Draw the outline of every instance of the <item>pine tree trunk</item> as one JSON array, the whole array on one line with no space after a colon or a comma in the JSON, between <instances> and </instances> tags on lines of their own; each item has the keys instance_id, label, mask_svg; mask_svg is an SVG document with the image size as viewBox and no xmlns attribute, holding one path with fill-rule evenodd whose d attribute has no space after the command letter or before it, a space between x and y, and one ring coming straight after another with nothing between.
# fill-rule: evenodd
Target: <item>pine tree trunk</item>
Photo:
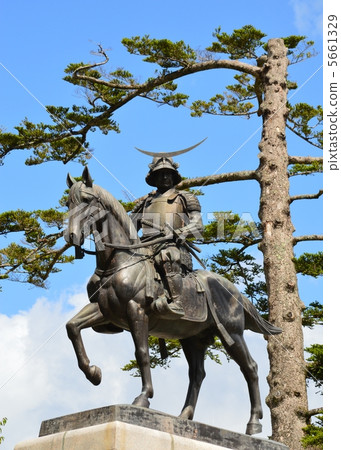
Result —
<instances>
[{"instance_id":1,"label":"pine tree trunk","mask_svg":"<svg viewBox=\"0 0 341 450\"><path fill-rule=\"evenodd\" d=\"M268 351L270 362L270 372L268 378L270 390L266 402L271 410L272 428L272 439L284 443L294 450L302 449L300 441L303 435L302 428L306 424L301 412L307 410L307 400L303 348L303 336L301 316L303 304L298 295L297 280L293 259L293 226L290 215L288 165L288 157L285 133L287 90L286 82L288 61L286 55L287 51L282 39L270 39L268 45L268 58L263 67L263 77L264 99L261 108L263 119L263 132L260 144L260 164L257 171L261 189L261 194L259 215L263 225L264 237L260 247L264 257L264 267L268 290L270 322L282 328L283 334L268 337Z\"/></svg>"}]
</instances>

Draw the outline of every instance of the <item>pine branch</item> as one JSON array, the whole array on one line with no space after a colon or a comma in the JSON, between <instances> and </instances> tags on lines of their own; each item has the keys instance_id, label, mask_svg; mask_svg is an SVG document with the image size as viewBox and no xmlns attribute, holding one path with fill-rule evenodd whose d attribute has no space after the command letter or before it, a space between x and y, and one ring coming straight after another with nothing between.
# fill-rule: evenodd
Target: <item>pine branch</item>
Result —
<instances>
[{"instance_id":1,"label":"pine branch","mask_svg":"<svg viewBox=\"0 0 341 450\"><path fill-rule=\"evenodd\" d=\"M199 62L194 64L189 67L179 69L165 74L140 84L127 85L122 83L107 81L86 75L80 75L79 73L73 74L73 78L80 80L114 89L131 90L136 91L132 94L130 99L156 88L162 85L191 74L197 73L208 70L217 69L231 69L256 76L260 76L260 68L239 61L221 60L213 60L209 61ZM86 70L89 66L84 66L76 70Z\"/></svg>"},{"instance_id":2,"label":"pine branch","mask_svg":"<svg viewBox=\"0 0 341 450\"><path fill-rule=\"evenodd\" d=\"M104 58L104 61L100 63L89 64L76 67L71 76L64 78L68 81L94 91L98 94L99 87L109 89L108 95L101 95L97 97L110 106L110 113L112 113L136 97L145 97L150 93L160 87L165 87L170 86L173 81L191 74L214 69L231 69L258 77L260 76L261 68L256 66L239 61L229 60L211 60L192 62L184 67L171 71L167 69L161 72L154 78L150 78L143 83L139 83L126 73L124 79L128 79L130 83L121 82L116 79L109 81L103 79L98 72L91 70L100 65L105 65L109 60L107 55L101 48L99 52ZM121 91L120 95L114 95L113 99L109 99L111 91ZM70 72L75 65L71 65L67 71Z\"/></svg>"},{"instance_id":3,"label":"pine branch","mask_svg":"<svg viewBox=\"0 0 341 450\"><path fill-rule=\"evenodd\" d=\"M303 156L290 156L289 154L289 165L292 164L310 164L316 162L323 164L323 157Z\"/></svg>"},{"instance_id":4,"label":"pine branch","mask_svg":"<svg viewBox=\"0 0 341 450\"><path fill-rule=\"evenodd\" d=\"M182 181L177 185L177 189L187 189L191 187L205 186L227 182L235 181L256 180L258 179L257 172L254 170L250 170L246 171L233 172L220 174L215 174L207 176L199 177L188 179Z\"/></svg>"},{"instance_id":5,"label":"pine branch","mask_svg":"<svg viewBox=\"0 0 341 450\"><path fill-rule=\"evenodd\" d=\"M321 408L316 408L306 411L305 414L304 414L307 419L309 419L314 416L319 414L323 414L323 407L319 407Z\"/></svg>"},{"instance_id":6,"label":"pine branch","mask_svg":"<svg viewBox=\"0 0 341 450\"><path fill-rule=\"evenodd\" d=\"M109 62L109 58L106 52L100 44L98 44L98 52L94 53L98 55L102 55L104 58L104 60L97 63L94 63L83 66L78 67L73 73L73 76L76 77L77 73L82 70L87 70L107 64Z\"/></svg>"},{"instance_id":7,"label":"pine branch","mask_svg":"<svg viewBox=\"0 0 341 450\"><path fill-rule=\"evenodd\" d=\"M300 242L309 241L318 241L323 240L323 236L321 235L303 235L301 236L297 236L293 237L293 245L295 245Z\"/></svg>"},{"instance_id":8,"label":"pine branch","mask_svg":"<svg viewBox=\"0 0 341 450\"><path fill-rule=\"evenodd\" d=\"M289 161L288 165L293 165L288 170L289 177L300 175L309 175L317 173L322 173L323 169L323 157L316 157L306 156L302 157L294 156L289 156Z\"/></svg>"},{"instance_id":9,"label":"pine branch","mask_svg":"<svg viewBox=\"0 0 341 450\"><path fill-rule=\"evenodd\" d=\"M315 147L321 149L321 144L317 143L314 142L313 138L305 136L304 136L299 132L298 132L296 128L290 124L289 119L286 124L286 127L290 130L296 135L304 140Z\"/></svg>"},{"instance_id":10,"label":"pine branch","mask_svg":"<svg viewBox=\"0 0 341 450\"><path fill-rule=\"evenodd\" d=\"M316 194L307 194L292 196L290 198L290 203L291 203L297 200L317 199L322 195L323 195L323 190L319 190Z\"/></svg>"},{"instance_id":11,"label":"pine branch","mask_svg":"<svg viewBox=\"0 0 341 450\"><path fill-rule=\"evenodd\" d=\"M255 239L246 244L245 243L240 241L240 239L232 239L220 238L216 238L218 239L198 240L197 240L193 242L199 245L208 245L221 243L238 244L243 244L241 248L240 247L240 251L243 251L252 246L258 244L262 242L262 238L256 239Z\"/></svg>"}]
</instances>

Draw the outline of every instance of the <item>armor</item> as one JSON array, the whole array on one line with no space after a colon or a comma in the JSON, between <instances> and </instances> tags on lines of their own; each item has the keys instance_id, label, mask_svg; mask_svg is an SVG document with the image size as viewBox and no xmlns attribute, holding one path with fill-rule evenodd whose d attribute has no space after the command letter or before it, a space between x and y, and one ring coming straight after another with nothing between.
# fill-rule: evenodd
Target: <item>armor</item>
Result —
<instances>
[{"instance_id":1,"label":"armor","mask_svg":"<svg viewBox=\"0 0 341 450\"><path fill-rule=\"evenodd\" d=\"M185 225L185 206L182 198L176 191L172 190L162 194L157 193L149 197L146 201L143 209L142 226L144 237L149 235L157 228L165 229L167 224L173 229L177 230ZM153 228L147 224L150 222L155 226Z\"/></svg>"},{"instance_id":2,"label":"armor","mask_svg":"<svg viewBox=\"0 0 341 450\"><path fill-rule=\"evenodd\" d=\"M159 234L161 230L165 232L172 230L186 238L193 237L200 238L203 230L203 226L201 216L201 208L197 199L194 195L184 191L178 191L173 188L164 193L156 192L151 193L138 204L132 212L132 218L136 225L137 229L142 228L143 233L142 240L146 240Z\"/></svg>"}]
</instances>

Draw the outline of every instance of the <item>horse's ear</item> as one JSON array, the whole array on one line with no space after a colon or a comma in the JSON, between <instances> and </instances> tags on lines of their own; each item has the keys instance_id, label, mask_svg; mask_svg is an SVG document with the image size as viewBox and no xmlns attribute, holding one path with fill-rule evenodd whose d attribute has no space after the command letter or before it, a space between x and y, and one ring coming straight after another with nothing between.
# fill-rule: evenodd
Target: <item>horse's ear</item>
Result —
<instances>
[{"instance_id":1,"label":"horse's ear","mask_svg":"<svg viewBox=\"0 0 341 450\"><path fill-rule=\"evenodd\" d=\"M76 181L68 172L66 182L68 187L71 188L74 183L76 183Z\"/></svg>"},{"instance_id":2,"label":"horse's ear","mask_svg":"<svg viewBox=\"0 0 341 450\"><path fill-rule=\"evenodd\" d=\"M90 175L90 173L88 167L89 166L85 166L84 170L82 175L83 181L87 187L92 187L93 183L93 181Z\"/></svg>"}]
</instances>

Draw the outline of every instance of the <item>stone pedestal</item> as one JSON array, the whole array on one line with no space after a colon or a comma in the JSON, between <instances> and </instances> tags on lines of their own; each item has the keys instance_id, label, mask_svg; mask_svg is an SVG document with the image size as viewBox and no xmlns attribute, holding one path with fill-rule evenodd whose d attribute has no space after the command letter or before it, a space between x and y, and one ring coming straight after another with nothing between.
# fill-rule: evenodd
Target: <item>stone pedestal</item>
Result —
<instances>
[{"instance_id":1,"label":"stone pedestal","mask_svg":"<svg viewBox=\"0 0 341 450\"><path fill-rule=\"evenodd\" d=\"M255 438L192 421L182 419L149 409L128 405L114 405L64 416L42 422L39 437L35 439L27 440L16 445L14 450L217 450L221 449L240 450L289 450L287 446L265 439Z\"/></svg>"}]
</instances>

